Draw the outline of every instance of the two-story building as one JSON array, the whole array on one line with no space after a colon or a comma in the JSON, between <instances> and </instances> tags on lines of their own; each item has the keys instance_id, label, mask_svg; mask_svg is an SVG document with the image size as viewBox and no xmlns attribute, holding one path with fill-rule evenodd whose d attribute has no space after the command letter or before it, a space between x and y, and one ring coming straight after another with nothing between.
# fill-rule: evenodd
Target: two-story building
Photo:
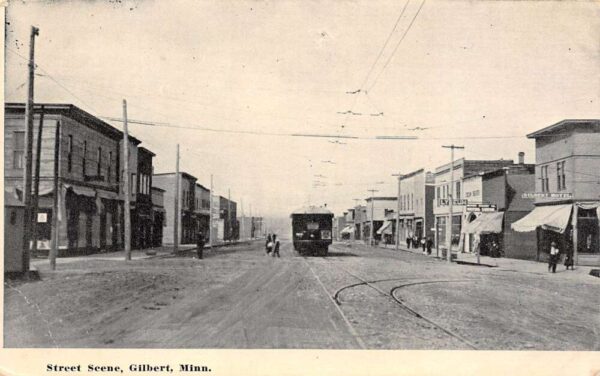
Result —
<instances>
[{"instance_id":1,"label":"two-story building","mask_svg":"<svg viewBox=\"0 0 600 376\"><path fill-rule=\"evenodd\" d=\"M151 246L154 247L158 247L162 246L163 242L163 229L165 225L166 227L165 216L166 212L164 206L164 196L165 190L157 187L152 186L151 189L152 211L152 217Z\"/></svg>"},{"instance_id":2,"label":"two-story building","mask_svg":"<svg viewBox=\"0 0 600 376\"><path fill-rule=\"evenodd\" d=\"M406 245L406 238L416 236L419 240L423 237L429 237L433 240L434 234L432 229L434 224L433 207L435 178L431 172L425 172L423 168L400 177L400 209L399 228L400 242ZM394 240L396 235L394 230Z\"/></svg>"},{"instance_id":3,"label":"two-story building","mask_svg":"<svg viewBox=\"0 0 600 376\"><path fill-rule=\"evenodd\" d=\"M537 260L547 260L550 242L555 241L563 253L573 253L575 265L600 265L599 227L600 205L600 120L596 119L587 120L567 119L527 135L527 137L535 140L536 152L536 190L529 196L535 200L535 208L526 216L512 225L513 229L523 232L537 231Z\"/></svg>"},{"instance_id":4,"label":"two-story building","mask_svg":"<svg viewBox=\"0 0 600 376\"><path fill-rule=\"evenodd\" d=\"M234 240L238 238L237 209L237 204L236 202L222 196L219 196L220 219L220 223L222 223L222 233L219 226L219 240L230 241Z\"/></svg>"},{"instance_id":5,"label":"two-story building","mask_svg":"<svg viewBox=\"0 0 600 376\"><path fill-rule=\"evenodd\" d=\"M463 178L463 185L464 197L467 202L461 230L461 249L465 252L475 252L475 241L479 240L479 250L482 255L492 255L491 243L496 242L498 249L503 251L505 257L527 259L535 259L535 252L532 256L529 248L536 243L535 234L514 232L510 225L528 214L533 207L533 201L522 197L525 193L533 191L535 183L535 164L524 164L524 153L519 153L519 163L496 170L468 175Z\"/></svg>"},{"instance_id":6,"label":"two-story building","mask_svg":"<svg viewBox=\"0 0 600 376\"><path fill-rule=\"evenodd\" d=\"M202 185L196 182L195 191L195 204L196 226L196 230L202 232L206 242L210 241L210 232L209 228L210 214L210 190Z\"/></svg>"},{"instance_id":7,"label":"two-story building","mask_svg":"<svg viewBox=\"0 0 600 376\"><path fill-rule=\"evenodd\" d=\"M43 130L40 161L39 211L37 216L38 248L39 252L49 252L52 216L58 216L58 235L57 240L59 255L69 255L95 252L99 250L119 249L122 245L123 230L122 215L123 211L119 188L121 182L120 169L120 143L124 135L109 124L73 105L67 104L36 104L34 108L34 125L33 140L36 145L40 117L43 112ZM5 108L5 124L4 128L5 146L4 164L5 170L5 193L22 202L25 146L25 105L21 103L6 103ZM54 166L55 160L58 168L57 182L58 192L54 192ZM53 198L58 193L59 213L53 213ZM132 142L139 144L139 140L132 137ZM56 161L55 152L60 158Z\"/></svg>"},{"instance_id":8,"label":"two-story building","mask_svg":"<svg viewBox=\"0 0 600 376\"><path fill-rule=\"evenodd\" d=\"M354 240L361 240L365 239L365 232L366 210L366 206L362 205L358 205L354 207L354 225L355 229L354 234Z\"/></svg>"},{"instance_id":9,"label":"two-story building","mask_svg":"<svg viewBox=\"0 0 600 376\"><path fill-rule=\"evenodd\" d=\"M178 244L191 244L195 242L196 238L196 222L195 207L196 177L184 172L179 172L179 203L178 208L179 212L178 225ZM174 228L175 224L175 205L177 174L173 172L171 173L159 173L153 175L153 185L164 190L164 203L166 222L163 233L163 244L174 244L175 240Z\"/></svg>"},{"instance_id":10,"label":"two-story building","mask_svg":"<svg viewBox=\"0 0 600 376\"><path fill-rule=\"evenodd\" d=\"M465 209L465 204L470 201L464 197L463 189L463 177L471 175L500 169L513 164L513 160L468 160L461 158L452 163L452 171L450 162L435 169L435 195L433 207L433 213L435 217L435 234L434 244L436 248L438 256L442 256L447 248L447 236L448 226L451 222L451 244L453 250L458 250L460 242L462 222ZM450 213L450 200L453 195L453 204L452 213ZM452 178L454 182L452 188L450 185Z\"/></svg>"},{"instance_id":11,"label":"two-story building","mask_svg":"<svg viewBox=\"0 0 600 376\"><path fill-rule=\"evenodd\" d=\"M153 157L156 155L144 147L138 147L135 155L137 160L137 172L132 174L132 194L135 199L133 202L133 207L131 211L132 249L143 249L152 247L153 210L152 193Z\"/></svg>"},{"instance_id":12,"label":"two-story building","mask_svg":"<svg viewBox=\"0 0 600 376\"><path fill-rule=\"evenodd\" d=\"M370 242L372 234L375 241L381 241L382 237L381 233L378 234L378 230L382 227L388 214L396 211L397 197L370 197L366 199L365 214L365 220L363 223L363 238L366 242ZM373 226L373 230L371 232L371 225Z\"/></svg>"}]
</instances>

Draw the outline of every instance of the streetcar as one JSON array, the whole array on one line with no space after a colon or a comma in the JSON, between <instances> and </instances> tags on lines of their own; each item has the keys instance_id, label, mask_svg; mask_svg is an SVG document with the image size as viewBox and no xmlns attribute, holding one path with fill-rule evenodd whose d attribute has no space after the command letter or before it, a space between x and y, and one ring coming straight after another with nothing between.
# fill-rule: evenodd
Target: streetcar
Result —
<instances>
[{"instance_id":1,"label":"streetcar","mask_svg":"<svg viewBox=\"0 0 600 376\"><path fill-rule=\"evenodd\" d=\"M291 214L292 224L292 235L294 249L301 254L315 254L321 256L326 256L328 251L328 247L332 242L333 213L324 207L309 206L295 211Z\"/></svg>"}]
</instances>

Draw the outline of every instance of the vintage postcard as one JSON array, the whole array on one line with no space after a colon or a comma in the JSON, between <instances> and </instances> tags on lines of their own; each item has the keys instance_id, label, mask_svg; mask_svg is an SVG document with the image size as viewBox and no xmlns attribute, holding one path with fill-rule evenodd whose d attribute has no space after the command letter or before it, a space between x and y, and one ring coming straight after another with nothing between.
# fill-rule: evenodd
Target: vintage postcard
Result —
<instances>
[{"instance_id":1,"label":"vintage postcard","mask_svg":"<svg viewBox=\"0 0 600 376\"><path fill-rule=\"evenodd\" d=\"M10 0L4 2L3 214L3 316L0 375L478 375L483 374L600 375L600 3L592 1L559 1L312 0L258 1L240 0Z\"/></svg>"}]
</instances>

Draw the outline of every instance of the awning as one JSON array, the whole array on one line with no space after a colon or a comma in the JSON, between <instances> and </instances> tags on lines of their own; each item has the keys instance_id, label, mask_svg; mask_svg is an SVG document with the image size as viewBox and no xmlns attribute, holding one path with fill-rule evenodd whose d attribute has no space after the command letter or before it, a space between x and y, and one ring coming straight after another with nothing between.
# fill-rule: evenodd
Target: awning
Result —
<instances>
[{"instance_id":1,"label":"awning","mask_svg":"<svg viewBox=\"0 0 600 376\"><path fill-rule=\"evenodd\" d=\"M392 234L392 226L391 228L392 223L391 221L387 221L378 229L377 234L381 235L382 234Z\"/></svg>"},{"instance_id":2,"label":"awning","mask_svg":"<svg viewBox=\"0 0 600 376\"><path fill-rule=\"evenodd\" d=\"M568 224L573 206L569 203L564 205L540 206L536 207L527 215L516 222L511 224L512 229L519 232L526 232L533 231L540 226L544 229L554 231L560 233L564 232Z\"/></svg>"},{"instance_id":3,"label":"awning","mask_svg":"<svg viewBox=\"0 0 600 376\"><path fill-rule=\"evenodd\" d=\"M502 223L504 212L484 212L476 218L471 222L463 226L463 233L502 233Z\"/></svg>"},{"instance_id":4,"label":"awning","mask_svg":"<svg viewBox=\"0 0 600 376\"><path fill-rule=\"evenodd\" d=\"M110 191L98 190L97 193L98 197L110 200L119 200L119 196L116 192Z\"/></svg>"},{"instance_id":5,"label":"awning","mask_svg":"<svg viewBox=\"0 0 600 376\"><path fill-rule=\"evenodd\" d=\"M69 184L64 184L65 189L71 188L75 194L90 197L96 197L96 190L86 187L73 185Z\"/></svg>"},{"instance_id":6,"label":"awning","mask_svg":"<svg viewBox=\"0 0 600 376\"><path fill-rule=\"evenodd\" d=\"M341 234L351 234L355 232L354 226L346 226L341 232Z\"/></svg>"}]
</instances>

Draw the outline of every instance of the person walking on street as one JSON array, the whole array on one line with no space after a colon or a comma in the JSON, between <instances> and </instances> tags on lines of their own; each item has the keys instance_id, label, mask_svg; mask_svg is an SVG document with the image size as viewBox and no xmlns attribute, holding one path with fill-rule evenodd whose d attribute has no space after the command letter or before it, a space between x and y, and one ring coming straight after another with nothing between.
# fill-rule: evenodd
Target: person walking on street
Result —
<instances>
[{"instance_id":1,"label":"person walking on street","mask_svg":"<svg viewBox=\"0 0 600 376\"><path fill-rule=\"evenodd\" d=\"M202 259L203 257L203 250L205 242L204 236L201 230L197 234L197 255L198 259Z\"/></svg>"},{"instance_id":2,"label":"person walking on street","mask_svg":"<svg viewBox=\"0 0 600 376\"><path fill-rule=\"evenodd\" d=\"M570 270L569 269L570 266L571 270L574 270L573 250L571 247L570 247L568 247L567 250L565 258L564 265L566 266L566 270Z\"/></svg>"},{"instance_id":3,"label":"person walking on street","mask_svg":"<svg viewBox=\"0 0 600 376\"><path fill-rule=\"evenodd\" d=\"M278 239L276 234L273 234L272 241L273 239L273 257L280 257L279 249L280 247L280 243Z\"/></svg>"},{"instance_id":4,"label":"person walking on street","mask_svg":"<svg viewBox=\"0 0 600 376\"><path fill-rule=\"evenodd\" d=\"M426 249L426 238L424 237L422 237L420 241L422 248L422 252L425 254L427 252Z\"/></svg>"},{"instance_id":5,"label":"person walking on street","mask_svg":"<svg viewBox=\"0 0 600 376\"><path fill-rule=\"evenodd\" d=\"M557 246L556 242L552 241L551 243L549 255L549 263L548 268L549 272L555 273L558 261L560 255L560 251Z\"/></svg>"},{"instance_id":6,"label":"person walking on street","mask_svg":"<svg viewBox=\"0 0 600 376\"><path fill-rule=\"evenodd\" d=\"M417 234L413 235L412 244L413 244L413 248L418 249L419 247L419 241L417 235L415 235Z\"/></svg>"},{"instance_id":7,"label":"person walking on street","mask_svg":"<svg viewBox=\"0 0 600 376\"><path fill-rule=\"evenodd\" d=\"M271 252L273 248L273 242L271 234L268 234L267 237L265 245L266 253L266 255L269 255Z\"/></svg>"},{"instance_id":8,"label":"person walking on street","mask_svg":"<svg viewBox=\"0 0 600 376\"><path fill-rule=\"evenodd\" d=\"M428 237L426 242L427 254L430 255L431 255L433 242L431 238L429 237Z\"/></svg>"}]
</instances>

